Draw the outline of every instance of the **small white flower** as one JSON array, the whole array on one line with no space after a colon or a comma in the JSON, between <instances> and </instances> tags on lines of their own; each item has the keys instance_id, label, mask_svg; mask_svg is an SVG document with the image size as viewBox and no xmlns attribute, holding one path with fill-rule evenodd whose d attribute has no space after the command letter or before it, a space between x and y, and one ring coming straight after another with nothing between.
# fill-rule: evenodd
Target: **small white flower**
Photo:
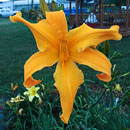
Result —
<instances>
[{"instance_id":1,"label":"small white flower","mask_svg":"<svg viewBox=\"0 0 130 130\"><path fill-rule=\"evenodd\" d=\"M10 102L16 102L14 103L20 102L25 100L25 97L18 95L14 98L11 98Z\"/></svg>"}]
</instances>

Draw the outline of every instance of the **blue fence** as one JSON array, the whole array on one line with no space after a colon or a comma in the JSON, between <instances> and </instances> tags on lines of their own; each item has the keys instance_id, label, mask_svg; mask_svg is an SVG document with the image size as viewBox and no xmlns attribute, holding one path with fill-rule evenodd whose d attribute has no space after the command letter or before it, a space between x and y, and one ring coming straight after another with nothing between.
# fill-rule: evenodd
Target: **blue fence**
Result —
<instances>
[{"instance_id":1,"label":"blue fence","mask_svg":"<svg viewBox=\"0 0 130 130\"><path fill-rule=\"evenodd\" d=\"M64 9L65 14L68 16L70 15L70 9ZM71 14L76 14L76 8L72 8L74 9L71 9ZM82 8L82 13L87 13L87 12L86 8ZM78 13L80 13L80 9L78 9Z\"/></svg>"}]
</instances>

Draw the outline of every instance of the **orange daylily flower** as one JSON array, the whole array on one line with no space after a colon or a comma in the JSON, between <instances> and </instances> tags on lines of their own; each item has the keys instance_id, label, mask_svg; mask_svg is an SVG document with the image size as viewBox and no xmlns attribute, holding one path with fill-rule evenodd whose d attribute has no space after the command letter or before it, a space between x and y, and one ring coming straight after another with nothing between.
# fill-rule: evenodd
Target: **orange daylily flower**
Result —
<instances>
[{"instance_id":1,"label":"orange daylily flower","mask_svg":"<svg viewBox=\"0 0 130 130\"><path fill-rule=\"evenodd\" d=\"M76 62L80 64L87 65L95 70L103 73L96 75L99 79L107 82L111 80L111 63L104 54L95 49L92 49L92 45L95 48L99 44L106 40L110 40L111 39L115 40L119 40L123 37L119 32L119 26L115 25L108 29L94 29L84 24L79 27L68 32L67 27L67 23L65 15L63 11L57 11L55 12L46 12L46 19L42 20L36 24L29 22L22 18L22 15L19 11L15 16L11 16L10 19L13 22L21 22L28 26L32 32L35 38L37 45L39 51L34 54L29 58L25 64L24 69L24 86L28 88L38 84L42 81L33 79L32 74L46 67L51 66L57 62L58 62L55 73L54 72L55 86L59 91L62 110L61 120L66 124L67 124L72 111L74 99L79 86L84 82L84 76L82 72L75 63Z\"/></svg>"}]
</instances>

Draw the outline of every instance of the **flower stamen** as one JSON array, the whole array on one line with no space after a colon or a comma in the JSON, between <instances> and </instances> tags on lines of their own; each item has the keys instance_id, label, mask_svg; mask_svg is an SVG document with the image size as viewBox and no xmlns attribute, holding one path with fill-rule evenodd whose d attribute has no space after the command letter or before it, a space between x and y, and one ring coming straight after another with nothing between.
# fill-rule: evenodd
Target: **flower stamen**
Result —
<instances>
[{"instance_id":1,"label":"flower stamen","mask_svg":"<svg viewBox=\"0 0 130 130\"><path fill-rule=\"evenodd\" d=\"M69 57L69 52L67 44L67 41L65 40L61 40L60 38L60 61L62 62L66 61Z\"/></svg>"}]
</instances>

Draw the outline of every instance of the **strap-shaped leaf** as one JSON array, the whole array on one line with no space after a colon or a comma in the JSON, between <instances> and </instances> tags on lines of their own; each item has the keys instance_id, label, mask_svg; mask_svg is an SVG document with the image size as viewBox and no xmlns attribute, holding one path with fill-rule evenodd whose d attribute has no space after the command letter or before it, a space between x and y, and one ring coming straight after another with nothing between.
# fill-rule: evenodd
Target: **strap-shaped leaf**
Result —
<instances>
[{"instance_id":1,"label":"strap-shaped leaf","mask_svg":"<svg viewBox=\"0 0 130 130\"><path fill-rule=\"evenodd\" d=\"M53 11L58 11L58 7L56 2L53 0L51 4Z\"/></svg>"},{"instance_id":2,"label":"strap-shaped leaf","mask_svg":"<svg viewBox=\"0 0 130 130\"><path fill-rule=\"evenodd\" d=\"M40 0L40 4L43 14L46 15L46 13L44 12L48 11L49 13L50 9L49 10L48 6L45 1L46 0Z\"/></svg>"},{"instance_id":3,"label":"strap-shaped leaf","mask_svg":"<svg viewBox=\"0 0 130 130\"><path fill-rule=\"evenodd\" d=\"M105 41L104 44L104 54L108 57L110 53L110 42L109 41Z\"/></svg>"},{"instance_id":4,"label":"strap-shaped leaf","mask_svg":"<svg viewBox=\"0 0 130 130\"><path fill-rule=\"evenodd\" d=\"M64 10L64 4L61 4L60 9L60 10Z\"/></svg>"}]
</instances>

